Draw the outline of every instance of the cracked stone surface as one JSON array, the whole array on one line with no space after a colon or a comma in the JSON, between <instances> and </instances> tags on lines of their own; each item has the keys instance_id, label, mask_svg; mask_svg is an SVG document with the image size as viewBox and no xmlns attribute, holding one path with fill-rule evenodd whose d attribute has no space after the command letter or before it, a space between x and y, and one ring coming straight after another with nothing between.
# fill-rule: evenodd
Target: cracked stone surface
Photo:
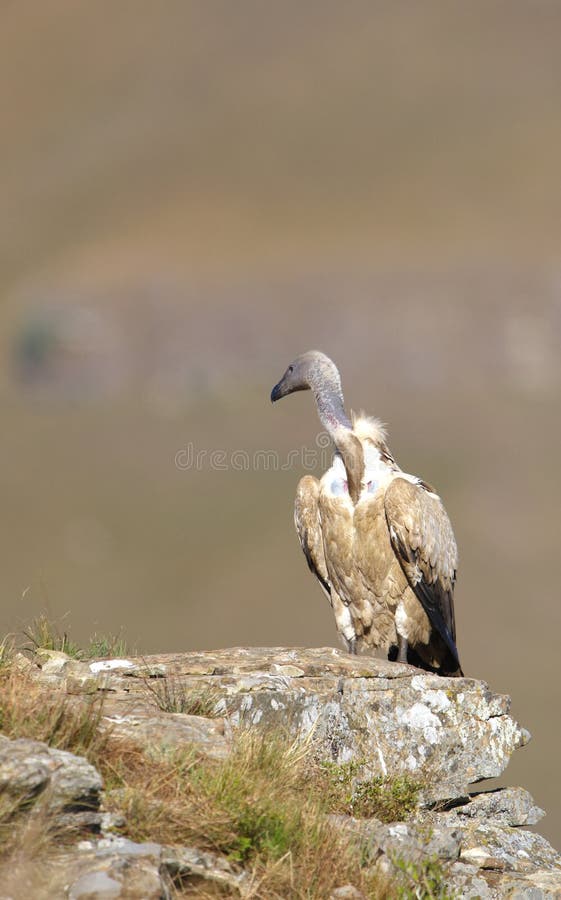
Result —
<instances>
[{"instance_id":1,"label":"cracked stone surface","mask_svg":"<svg viewBox=\"0 0 561 900\"><path fill-rule=\"evenodd\" d=\"M102 690L106 694L105 717L120 731L150 739L158 735L166 743L196 742L211 755L224 756L231 730L241 726L263 728L282 725L303 736L312 731L325 757L337 762L367 759L370 773L404 772L424 778L431 784L426 793L426 800L442 800L468 794L470 783L502 774L513 751L527 743L530 735L509 716L510 698L493 693L485 683L472 679L450 679L424 674L409 666L366 657L354 657L335 649L236 648L222 651L152 656L141 659L111 660L105 669L96 662L61 661L60 654L44 659L42 677L76 694ZM210 689L217 694L216 711L220 717L207 719L159 710L151 688L165 678L172 680L176 690L195 691Z\"/></svg>"},{"instance_id":2,"label":"cracked stone surface","mask_svg":"<svg viewBox=\"0 0 561 900\"><path fill-rule=\"evenodd\" d=\"M509 716L510 698L493 693L485 683L472 679L448 679L422 673L408 666L365 657L353 657L334 649L236 648L228 650L82 662L53 651L43 651L31 672L51 689L67 692L74 701L103 694L103 725L115 734L134 739L148 752L162 746L194 745L213 758L227 756L235 730L240 728L265 729L280 726L303 738L312 733L320 756L335 762L357 761L366 775L409 774L426 782L420 808L407 822L391 823L331 816L340 829L352 830L371 863L390 873L397 857L414 862L435 857L444 865L451 895L458 898L549 900L561 897L561 857L543 837L521 827L537 823L543 814L525 789L474 790L473 783L502 774L513 751L527 743L530 735ZM70 798L88 797L101 828L101 835L79 842L59 859L54 869L66 896L79 900L134 897L171 898L174 879L197 889L210 881L227 896L245 896L249 891L247 875L222 857L190 847L162 847L154 843L138 844L103 832L117 821L99 815L100 776L87 762L31 741L9 741L0 737L0 791L38 792L51 783L61 810ZM353 885L344 885L332 897L361 897ZM189 707L191 698L205 698L202 715Z\"/></svg>"},{"instance_id":3,"label":"cracked stone surface","mask_svg":"<svg viewBox=\"0 0 561 900\"><path fill-rule=\"evenodd\" d=\"M450 810L450 817L455 817L459 819L476 819L491 820L507 825L515 826L534 825L545 816L545 811L536 806L529 792L522 788L509 787L487 792L474 793L463 803Z\"/></svg>"},{"instance_id":4,"label":"cracked stone surface","mask_svg":"<svg viewBox=\"0 0 561 900\"><path fill-rule=\"evenodd\" d=\"M50 896L67 897L71 900L115 900L119 898L138 898L144 900L172 900L172 881L162 864L163 849L160 845L152 843L137 844L124 838L104 838L98 841L82 841L73 851L59 858L56 872L49 886Z\"/></svg>"},{"instance_id":5,"label":"cracked stone surface","mask_svg":"<svg viewBox=\"0 0 561 900\"><path fill-rule=\"evenodd\" d=\"M94 828L99 826L101 819L99 812L100 793L102 785L101 776L87 760L64 751L49 747L44 743L27 739L11 740L0 734L0 794L7 795L16 806L37 797L41 802L40 807L45 813L56 816L58 824L70 829Z\"/></svg>"}]
</instances>

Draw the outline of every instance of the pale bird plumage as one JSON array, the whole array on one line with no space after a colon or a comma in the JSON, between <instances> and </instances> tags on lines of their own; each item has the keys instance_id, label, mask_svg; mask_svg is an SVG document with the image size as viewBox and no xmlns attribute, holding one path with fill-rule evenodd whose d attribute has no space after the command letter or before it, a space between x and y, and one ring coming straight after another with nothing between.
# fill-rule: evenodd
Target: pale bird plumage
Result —
<instances>
[{"instance_id":1,"label":"pale bird plumage","mask_svg":"<svg viewBox=\"0 0 561 900\"><path fill-rule=\"evenodd\" d=\"M308 474L298 484L295 505L295 525L307 562L330 601L339 633L351 653L380 647L396 658L445 674L462 675L457 651L453 599L458 556L452 527L443 505L435 490L417 477L401 471L388 448L385 426L377 419L361 414L349 418L345 410L340 378L334 363L319 351L311 351L295 359L270 395L273 401L298 390L313 390L321 421L333 440L336 449L332 465L319 480Z\"/></svg>"}]
</instances>

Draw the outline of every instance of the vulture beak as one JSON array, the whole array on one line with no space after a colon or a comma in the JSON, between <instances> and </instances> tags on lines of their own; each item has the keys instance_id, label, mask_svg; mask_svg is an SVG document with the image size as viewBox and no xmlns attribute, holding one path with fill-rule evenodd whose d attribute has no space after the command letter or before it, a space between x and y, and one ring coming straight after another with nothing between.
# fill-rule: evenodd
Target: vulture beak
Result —
<instances>
[{"instance_id":1,"label":"vulture beak","mask_svg":"<svg viewBox=\"0 0 561 900\"><path fill-rule=\"evenodd\" d=\"M274 402L294 392L311 389L307 376L307 372L302 370L302 366L298 364L298 359L287 368L287 369L282 377L272 390L271 395L271 401Z\"/></svg>"},{"instance_id":2,"label":"vulture beak","mask_svg":"<svg viewBox=\"0 0 561 900\"><path fill-rule=\"evenodd\" d=\"M276 384L273 388L271 392L270 398L272 403L282 398L284 395L282 388L283 386L283 378L281 381Z\"/></svg>"}]
</instances>

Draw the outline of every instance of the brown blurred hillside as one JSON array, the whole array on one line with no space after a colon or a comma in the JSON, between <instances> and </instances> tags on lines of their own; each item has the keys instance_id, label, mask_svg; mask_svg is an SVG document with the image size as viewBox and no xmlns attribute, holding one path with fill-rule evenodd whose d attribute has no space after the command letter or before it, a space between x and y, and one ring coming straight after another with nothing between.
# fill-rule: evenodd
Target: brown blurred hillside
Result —
<instances>
[{"instance_id":1,"label":"brown blurred hillside","mask_svg":"<svg viewBox=\"0 0 561 900\"><path fill-rule=\"evenodd\" d=\"M44 0L0 5L0 91L2 108L0 254L0 391L4 415L1 469L4 631L15 630L42 610L69 623L74 640L121 628L141 652L250 644L326 645L336 641L330 612L302 559L292 527L293 490L304 469L302 457L283 469L289 450L314 447L319 428L310 396L301 395L271 409L268 392L295 353L316 346L334 357L342 371L348 404L381 416L390 426L391 445L401 465L439 486L455 525L461 556L457 600L459 644L465 671L512 695L515 713L535 739L507 773L508 783L522 782L549 811L542 831L561 846L561 790L557 767L559 691L558 539L561 366L561 6L550 2L396 3L120 2L116 4ZM174 459L187 449L224 452L227 467L180 469ZM280 453L278 466L252 465L260 450Z\"/></svg>"}]
</instances>

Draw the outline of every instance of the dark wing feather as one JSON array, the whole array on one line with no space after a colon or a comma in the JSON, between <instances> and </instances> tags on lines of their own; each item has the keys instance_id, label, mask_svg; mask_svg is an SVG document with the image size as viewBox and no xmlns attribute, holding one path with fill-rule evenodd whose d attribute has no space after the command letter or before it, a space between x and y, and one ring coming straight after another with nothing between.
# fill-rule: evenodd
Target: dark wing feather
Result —
<instances>
[{"instance_id":1,"label":"dark wing feather","mask_svg":"<svg viewBox=\"0 0 561 900\"><path fill-rule=\"evenodd\" d=\"M415 483L403 478L396 478L390 484L385 493L385 512L392 545L411 588L421 603L432 625L446 645L456 668L461 669L456 645L456 635L453 596L457 564L457 549L450 521L439 497L422 483Z\"/></svg>"}]
</instances>

